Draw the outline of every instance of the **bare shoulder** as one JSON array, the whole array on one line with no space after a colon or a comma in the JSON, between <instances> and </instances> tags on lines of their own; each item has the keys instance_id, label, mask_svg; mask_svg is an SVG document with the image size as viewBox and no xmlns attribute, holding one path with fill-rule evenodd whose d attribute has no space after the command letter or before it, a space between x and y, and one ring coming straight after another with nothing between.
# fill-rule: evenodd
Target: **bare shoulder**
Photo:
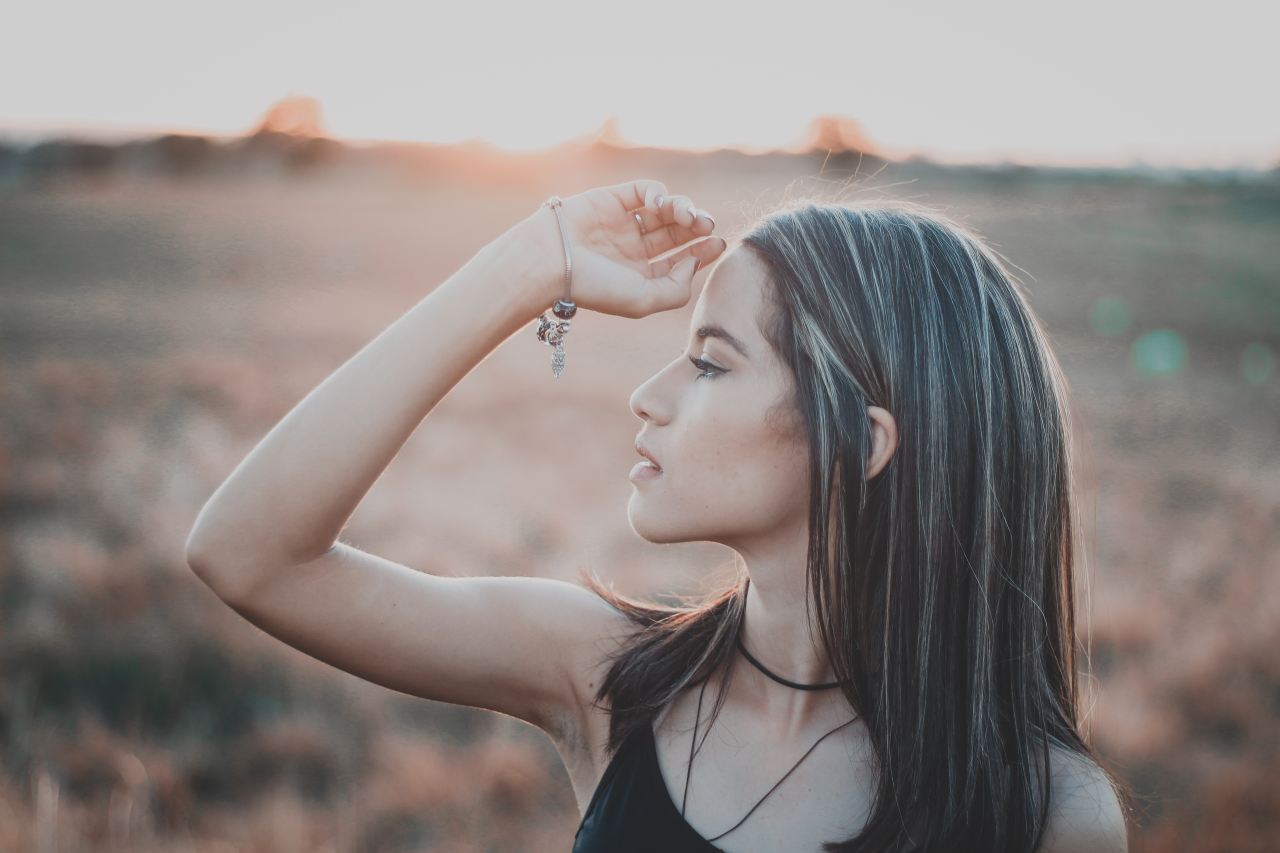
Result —
<instances>
[{"instance_id":1,"label":"bare shoulder","mask_svg":"<svg viewBox=\"0 0 1280 853\"><path fill-rule=\"evenodd\" d=\"M1094 762L1063 749L1051 749L1052 794L1048 822L1039 853L1127 853L1127 827L1120 800L1107 774Z\"/></svg>"}]
</instances>

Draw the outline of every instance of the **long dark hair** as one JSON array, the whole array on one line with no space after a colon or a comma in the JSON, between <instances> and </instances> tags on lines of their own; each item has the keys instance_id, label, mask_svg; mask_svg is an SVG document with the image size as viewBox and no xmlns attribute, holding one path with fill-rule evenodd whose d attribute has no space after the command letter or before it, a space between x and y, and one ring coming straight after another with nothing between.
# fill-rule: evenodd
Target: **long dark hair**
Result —
<instances>
[{"instance_id":1,"label":"long dark hair","mask_svg":"<svg viewBox=\"0 0 1280 853\"><path fill-rule=\"evenodd\" d=\"M1074 570L1078 546L1068 385L1043 328L1004 259L973 231L934 210L906 201L819 202L805 198L761 216L740 239L765 262L769 280L760 331L790 370L795 392L788 412L802 422L811 451L807 599L842 691L866 725L879 763L876 799L865 827L852 839L825 844L826 851L940 850L1033 851L1044 834L1050 807L1050 747L1084 758L1103 771L1127 806L1131 797L1081 735L1077 687ZM746 577L741 572L712 595L674 605L642 602L616 593L584 571L582 582L639 627L617 653L594 698L610 710L609 754L688 687L728 667L745 609ZM871 454L870 404L886 408L896 419L900 443L886 468L867 481L864 464Z\"/></svg>"}]
</instances>

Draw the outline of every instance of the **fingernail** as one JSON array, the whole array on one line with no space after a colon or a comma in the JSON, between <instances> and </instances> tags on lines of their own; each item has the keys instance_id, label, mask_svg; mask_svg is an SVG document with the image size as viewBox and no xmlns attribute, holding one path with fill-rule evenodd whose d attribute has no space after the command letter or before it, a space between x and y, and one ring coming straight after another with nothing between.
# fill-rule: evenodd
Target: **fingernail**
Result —
<instances>
[{"instance_id":1,"label":"fingernail","mask_svg":"<svg viewBox=\"0 0 1280 853\"><path fill-rule=\"evenodd\" d=\"M714 218L708 214L705 214L707 219L710 221L714 229L716 223L715 222Z\"/></svg>"},{"instance_id":2,"label":"fingernail","mask_svg":"<svg viewBox=\"0 0 1280 853\"><path fill-rule=\"evenodd\" d=\"M664 195L657 195L654 199L654 203L655 207L661 207L663 203L664 199Z\"/></svg>"}]
</instances>

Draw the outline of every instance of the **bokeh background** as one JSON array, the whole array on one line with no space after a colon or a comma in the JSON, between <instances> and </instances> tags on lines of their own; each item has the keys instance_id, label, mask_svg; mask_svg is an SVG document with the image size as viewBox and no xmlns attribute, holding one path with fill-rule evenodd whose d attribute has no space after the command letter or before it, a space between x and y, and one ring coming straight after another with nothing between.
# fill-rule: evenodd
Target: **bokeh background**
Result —
<instances>
[{"instance_id":1,"label":"bokeh background","mask_svg":"<svg viewBox=\"0 0 1280 853\"><path fill-rule=\"evenodd\" d=\"M771 11L656 3L614 11L572 2L472 11L376 4L333 10L230 2L206 8L136 2L106 5L47 3L17 11L0 67L0 125L0 849L143 851L568 851L579 817L559 755L541 731L506 716L412 698L356 679L270 638L225 607L186 567L182 549L198 509L249 450L303 395L487 243L549 196L639 177L655 177L712 213L727 238L778 203L803 195L912 199L966 222L1016 264L1072 385L1085 541L1079 630L1090 651L1085 703L1089 735L1139 797L1133 850L1280 850L1280 125L1273 105L1275 8L1261 3L935 6L877 10L795 3ZM681 351L692 305L637 321L591 314L576 320L565 376L554 382L533 325L503 344L437 406L362 502L343 539L428 573L572 578L585 565L625 592L659 598L700 590L729 553L707 542L655 547L636 536L625 519L638 421L627 408L631 390Z\"/></svg>"}]
</instances>

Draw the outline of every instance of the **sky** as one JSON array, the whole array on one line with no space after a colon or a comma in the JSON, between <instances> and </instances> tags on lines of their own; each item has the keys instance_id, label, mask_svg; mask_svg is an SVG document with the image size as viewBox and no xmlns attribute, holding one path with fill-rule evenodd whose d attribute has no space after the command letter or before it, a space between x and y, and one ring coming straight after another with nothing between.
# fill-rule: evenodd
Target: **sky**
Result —
<instances>
[{"instance_id":1,"label":"sky","mask_svg":"<svg viewBox=\"0 0 1280 853\"><path fill-rule=\"evenodd\" d=\"M855 120L876 149L890 157L924 156L943 162L1010 162L1093 166L1141 164L1198 168L1269 168L1280 162L1280 112L1277 108L1279 4L1275 0L1006 2L877 2L791 0L773 5L689 0L618 3L546 0L537 3L323 2L120 0L110 3L43 0L10 7L0 39L0 136L19 138L60 131L122 136L156 132L244 133L278 99L291 94L317 98L330 134L353 140L401 139L446 142L478 137L512 150L533 150L596 131L611 115L625 140L651 146L760 150L797 145L814 114L838 114Z\"/></svg>"}]
</instances>

